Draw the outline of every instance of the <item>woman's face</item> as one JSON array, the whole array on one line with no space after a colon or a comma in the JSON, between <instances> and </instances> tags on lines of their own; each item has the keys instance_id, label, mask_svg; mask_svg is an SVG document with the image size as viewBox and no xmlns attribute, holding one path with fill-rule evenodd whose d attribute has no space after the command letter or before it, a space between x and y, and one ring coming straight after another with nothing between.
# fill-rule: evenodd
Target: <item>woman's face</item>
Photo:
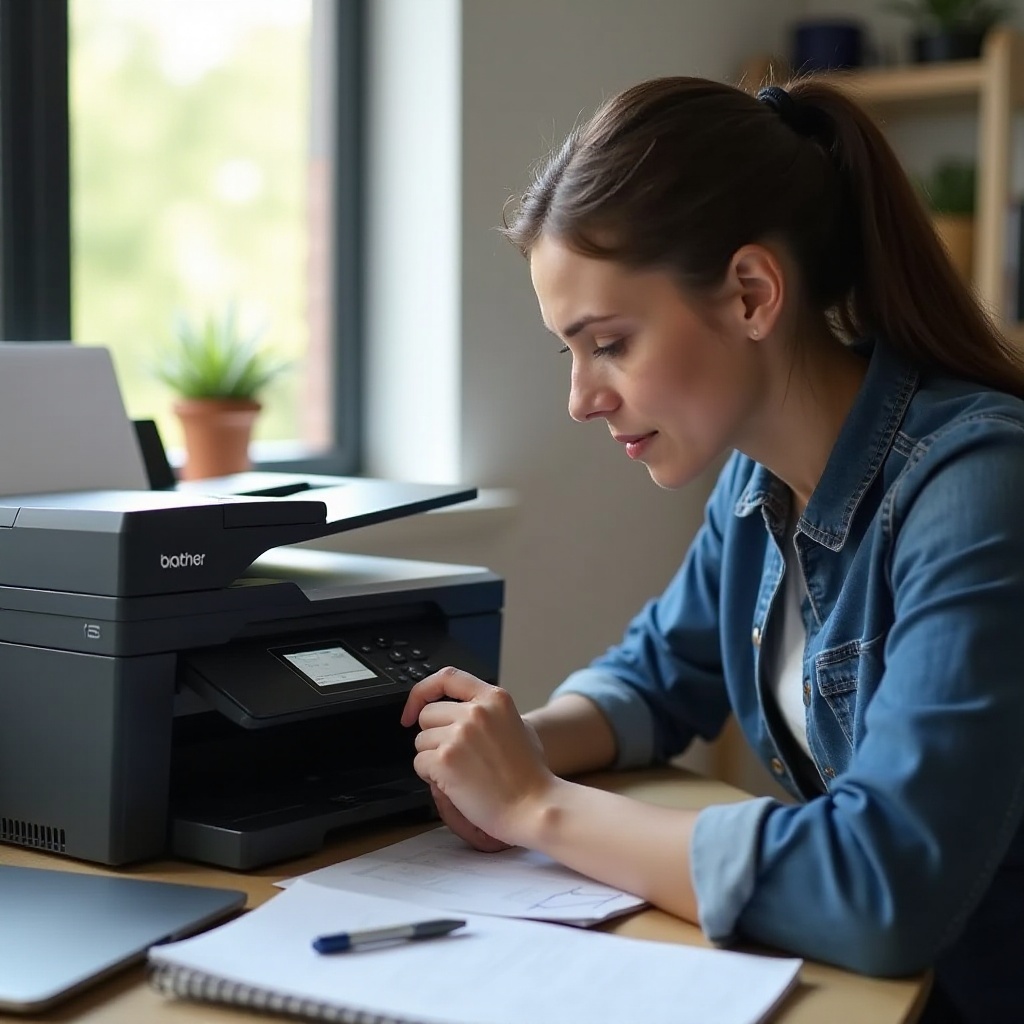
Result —
<instances>
[{"instance_id":1,"label":"woman's face","mask_svg":"<svg viewBox=\"0 0 1024 1024\"><path fill-rule=\"evenodd\" d=\"M757 350L740 318L721 317L719 326L711 322L708 310L698 311L667 272L635 271L615 262L582 256L553 239L543 236L531 251L531 275L546 327L563 340L572 361L569 413L577 421L604 419L613 438L623 446L626 455L645 464L654 482L664 488L677 488L692 480L726 451L740 446L763 397L764 376Z\"/></svg>"}]
</instances>

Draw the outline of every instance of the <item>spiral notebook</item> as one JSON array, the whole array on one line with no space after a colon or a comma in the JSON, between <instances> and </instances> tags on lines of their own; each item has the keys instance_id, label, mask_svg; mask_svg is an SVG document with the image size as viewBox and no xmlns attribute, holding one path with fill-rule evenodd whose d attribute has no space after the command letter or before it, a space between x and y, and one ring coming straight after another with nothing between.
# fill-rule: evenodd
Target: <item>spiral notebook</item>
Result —
<instances>
[{"instance_id":1,"label":"spiral notebook","mask_svg":"<svg viewBox=\"0 0 1024 1024\"><path fill-rule=\"evenodd\" d=\"M151 984L166 995L242 1006L310 1019L362 1024L617 1024L638 1019L650 1024L757 1024L767 1019L796 981L801 961L627 938L562 925L462 913L466 926L446 937L371 947L334 955L317 954L310 945L316 936L327 933L418 922L437 916L435 910L418 904L316 886L301 879L257 909L200 936L150 950Z\"/></svg>"}]
</instances>

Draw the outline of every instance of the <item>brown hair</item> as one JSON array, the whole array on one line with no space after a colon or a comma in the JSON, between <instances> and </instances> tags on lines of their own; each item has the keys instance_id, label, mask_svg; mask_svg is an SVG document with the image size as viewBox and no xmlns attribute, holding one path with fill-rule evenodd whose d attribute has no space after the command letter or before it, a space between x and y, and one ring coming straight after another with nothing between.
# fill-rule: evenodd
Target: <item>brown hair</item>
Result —
<instances>
[{"instance_id":1,"label":"brown hair","mask_svg":"<svg viewBox=\"0 0 1024 1024\"><path fill-rule=\"evenodd\" d=\"M872 336L926 371L946 373L1024 396L1024 363L984 313L946 255L913 186L878 127L859 106L819 77L796 79L786 87L792 103L772 106L733 86L691 77L668 77L641 83L612 98L586 123L575 130L538 173L504 232L526 255L544 232L585 255L618 261L633 268L664 268L697 295L720 283L733 253L745 244L775 238L787 245L799 268L808 302L848 339Z\"/></svg>"}]
</instances>

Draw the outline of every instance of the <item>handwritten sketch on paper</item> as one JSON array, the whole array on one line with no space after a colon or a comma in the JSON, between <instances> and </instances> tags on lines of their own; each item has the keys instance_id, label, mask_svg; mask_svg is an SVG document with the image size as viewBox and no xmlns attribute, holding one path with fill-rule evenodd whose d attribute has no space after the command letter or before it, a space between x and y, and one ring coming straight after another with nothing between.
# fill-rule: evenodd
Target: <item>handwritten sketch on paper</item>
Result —
<instances>
[{"instance_id":1,"label":"handwritten sketch on paper","mask_svg":"<svg viewBox=\"0 0 1024 1024\"><path fill-rule=\"evenodd\" d=\"M447 828L440 827L383 849L303 875L303 879L324 887L408 900L446 910L550 921L586 926L645 906L640 898L604 885L568 869L540 853L517 848L497 853L483 853L473 850Z\"/></svg>"}]
</instances>

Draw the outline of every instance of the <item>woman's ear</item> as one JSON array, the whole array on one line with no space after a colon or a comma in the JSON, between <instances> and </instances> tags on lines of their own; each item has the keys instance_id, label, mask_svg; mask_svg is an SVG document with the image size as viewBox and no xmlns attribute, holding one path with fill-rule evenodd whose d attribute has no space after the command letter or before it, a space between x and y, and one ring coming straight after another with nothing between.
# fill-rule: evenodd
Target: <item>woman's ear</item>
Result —
<instances>
[{"instance_id":1,"label":"woman's ear","mask_svg":"<svg viewBox=\"0 0 1024 1024\"><path fill-rule=\"evenodd\" d=\"M733 254L726 276L729 314L737 333L756 340L768 336L774 328L780 316L785 292L785 277L782 262L773 250L761 244L751 244L742 247Z\"/></svg>"}]
</instances>

